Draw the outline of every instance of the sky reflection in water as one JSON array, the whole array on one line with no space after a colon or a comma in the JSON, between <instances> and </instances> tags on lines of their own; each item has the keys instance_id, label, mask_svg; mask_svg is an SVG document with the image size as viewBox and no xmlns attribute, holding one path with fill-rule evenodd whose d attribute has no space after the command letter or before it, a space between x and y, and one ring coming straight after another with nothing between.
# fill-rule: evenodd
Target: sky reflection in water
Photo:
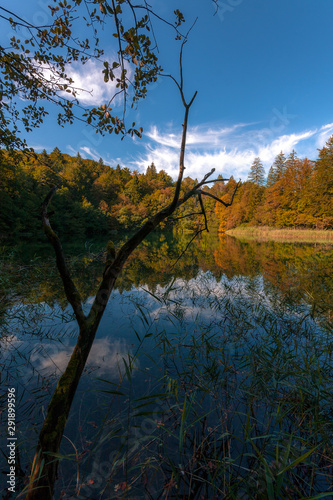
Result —
<instances>
[{"instance_id":1,"label":"sky reflection in water","mask_svg":"<svg viewBox=\"0 0 333 500\"><path fill-rule=\"evenodd\" d=\"M138 355L133 362L132 390L137 397L145 395L159 386L159 380L163 374L177 371L178 359L173 359L173 367L168 366L168 349L178 349L179 367L185 352L191 352L190 345L207 333L212 336L216 335L216 349L223 351L223 356L232 358L235 367L244 346L260 344L260 338L266 334L265 327L260 321L264 310L272 313L271 324L276 326L280 320L286 326L289 318L299 318L301 328L306 317L308 326L321 332L320 324L330 318L330 308L333 284L327 275L332 261L332 248L306 245L243 243L231 238L223 240L201 241L182 260L178 269L172 270L166 258L174 251L170 242L161 254L148 259L154 253L149 245L141 249L138 256L130 262L127 270L119 281L119 288L114 290L102 320L83 375L65 433L74 441L93 440L99 420L104 418L112 397L102 392L111 387L100 378L126 389L126 365L132 357ZM7 312L9 317L17 316L7 326L8 337L2 340L1 363L4 384L15 385L22 399L18 412L22 434L41 422L54 383L66 366L74 345L77 328L53 283L53 290L60 302L47 305L46 294L48 282L40 284L39 304L13 305ZM303 349L307 348L306 328L297 331L284 328L286 344L292 346L297 337ZM106 439L103 433L99 437L87 469L90 474L95 471ZM89 308L92 300L91 289L83 271L81 289L85 291L85 307ZM35 433L24 443L22 455L31 455L36 439ZM125 401L119 401L113 408L120 416L126 409ZM321 342L318 338L318 348L327 349L329 341L324 334ZM201 371L203 358L193 359ZM167 349L164 338L171 342Z\"/></svg>"}]
</instances>

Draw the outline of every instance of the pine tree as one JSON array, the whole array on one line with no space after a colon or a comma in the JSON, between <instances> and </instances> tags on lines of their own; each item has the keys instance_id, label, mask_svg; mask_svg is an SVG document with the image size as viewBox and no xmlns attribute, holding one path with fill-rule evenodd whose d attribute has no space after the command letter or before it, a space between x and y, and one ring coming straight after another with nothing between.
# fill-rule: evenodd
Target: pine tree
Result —
<instances>
[{"instance_id":1,"label":"pine tree","mask_svg":"<svg viewBox=\"0 0 333 500\"><path fill-rule=\"evenodd\" d=\"M293 170L296 168L297 160L298 160L296 151L294 149L289 155L286 161L286 169L290 169Z\"/></svg>"},{"instance_id":2,"label":"pine tree","mask_svg":"<svg viewBox=\"0 0 333 500\"><path fill-rule=\"evenodd\" d=\"M277 180L280 180L283 176L285 172L286 168L286 158L283 152L281 151L276 157L274 163L273 163L276 173Z\"/></svg>"},{"instance_id":3,"label":"pine tree","mask_svg":"<svg viewBox=\"0 0 333 500\"><path fill-rule=\"evenodd\" d=\"M274 185L276 181L276 172L274 166L272 165L269 170L266 184L268 188Z\"/></svg>"},{"instance_id":4,"label":"pine tree","mask_svg":"<svg viewBox=\"0 0 333 500\"><path fill-rule=\"evenodd\" d=\"M248 177L248 181L258 185L261 186L265 184L265 171L261 161L259 157L256 157L251 167L250 172Z\"/></svg>"},{"instance_id":5,"label":"pine tree","mask_svg":"<svg viewBox=\"0 0 333 500\"><path fill-rule=\"evenodd\" d=\"M267 180L267 187L270 187L283 177L284 174L286 169L286 159L284 153L281 151L276 157L269 171L269 172Z\"/></svg>"},{"instance_id":6,"label":"pine tree","mask_svg":"<svg viewBox=\"0 0 333 500\"><path fill-rule=\"evenodd\" d=\"M155 179L157 177L157 173L156 166L155 167L154 162L152 162L150 166L147 167L146 174L147 179L150 180Z\"/></svg>"}]
</instances>

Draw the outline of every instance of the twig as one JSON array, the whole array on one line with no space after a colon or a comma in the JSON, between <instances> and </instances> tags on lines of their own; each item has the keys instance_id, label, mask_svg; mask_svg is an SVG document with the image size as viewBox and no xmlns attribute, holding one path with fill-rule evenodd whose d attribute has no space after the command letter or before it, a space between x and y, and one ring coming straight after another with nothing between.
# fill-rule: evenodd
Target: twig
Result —
<instances>
[{"instance_id":1,"label":"twig","mask_svg":"<svg viewBox=\"0 0 333 500\"><path fill-rule=\"evenodd\" d=\"M224 202L223 200L219 198L207 191L202 190L198 190L197 193L199 194L208 196L212 198L216 201L222 204L226 207L228 207L232 205L234 198L235 195L240 184L240 180L237 184L230 201L228 204L228 202Z\"/></svg>"}]
</instances>

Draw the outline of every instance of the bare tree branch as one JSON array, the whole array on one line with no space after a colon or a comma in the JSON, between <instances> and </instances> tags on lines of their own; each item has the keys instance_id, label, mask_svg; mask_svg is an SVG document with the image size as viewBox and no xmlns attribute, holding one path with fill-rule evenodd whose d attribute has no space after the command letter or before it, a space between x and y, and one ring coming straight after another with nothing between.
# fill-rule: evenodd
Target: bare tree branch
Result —
<instances>
[{"instance_id":1,"label":"bare tree branch","mask_svg":"<svg viewBox=\"0 0 333 500\"><path fill-rule=\"evenodd\" d=\"M205 210L202 199L201 194L198 195L200 206L201 206L203 217L204 215L205 229L208 233L209 232L208 228L207 219L206 215Z\"/></svg>"},{"instance_id":2,"label":"bare tree branch","mask_svg":"<svg viewBox=\"0 0 333 500\"><path fill-rule=\"evenodd\" d=\"M205 181L204 183L205 185L211 183L222 182L229 181L229 178L219 178L221 179L216 179L208 181Z\"/></svg>"},{"instance_id":3,"label":"bare tree branch","mask_svg":"<svg viewBox=\"0 0 333 500\"><path fill-rule=\"evenodd\" d=\"M80 326L85 325L86 319L82 307L82 302L81 297L71 277L65 258L60 240L58 236L52 228L49 219L48 206L57 189L57 186L53 186L42 204L42 214L43 228L46 235L55 250L56 258L56 263L63 283L66 296L72 307L79 325Z\"/></svg>"},{"instance_id":4,"label":"bare tree branch","mask_svg":"<svg viewBox=\"0 0 333 500\"><path fill-rule=\"evenodd\" d=\"M228 207L232 205L234 198L235 195L240 184L240 181L239 181L236 186L234 191L232 195L231 201L229 203L224 201L207 191L202 190L198 190L197 193L203 195L208 196L212 198L218 202L221 203L226 207Z\"/></svg>"}]
</instances>

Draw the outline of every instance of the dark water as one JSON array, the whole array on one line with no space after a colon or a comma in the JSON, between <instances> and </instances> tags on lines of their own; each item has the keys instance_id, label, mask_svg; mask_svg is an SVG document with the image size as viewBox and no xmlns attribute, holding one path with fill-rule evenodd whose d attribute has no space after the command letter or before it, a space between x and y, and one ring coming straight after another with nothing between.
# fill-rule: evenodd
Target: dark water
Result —
<instances>
[{"instance_id":1,"label":"dark water","mask_svg":"<svg viewBox=\"0 0 333 500\"><path fill-rule=\"evenodd\" d=\"M271 433L270 446L275 448L279 438L286 449L286 427L282 437L274 437L279 416L272 394L279 388L279 397L287 399L285 426L297 426L299 415L292 407L290 391L302 379L304 397L315 398L317 376L326 373L319 391L327 392L331 374L333 290L333 247L323 245L241 242L233 238L209 234L194 243L176 264L190 237L158 234L140 246L130 260L113 293L102 321L74 402L60 452L62 456L55 498L160 498L165 491L174 498L224 498L222 485L214 493L198 488L191 496L178 478L178 493L173 492L173 462L180 478L186 478L193 460L193 429L200 424L195 436L207 445L207 429L220 428L214 446L232 442L219 436L236 435L229 458L237 463L239 477L243 477L241 467L249 467L249 458L238 458L248 449L241 444L240 435L255 438ZM1 345L1 377L3 393L8 387L15 387L17 396L18 460L22 478L18 480L18 489L23 487L52 388L66 365L74 346L77 329L63 292L53 261L47 255L48 250L38 250L31 256L16 247L10 256L3 254L1 281L3 292L0 303L2 336ZM99 243L91 242L82 246L70 260L73 275L88 312L104 268ZM301 485L297 491L327 492L326 476L319 474L310 487ZM252 498L246 488L263 488L259 471L256 485L248 479L237 491L238 498ZM318 407L326 419L326 430L330 427L329 398L323 398ZM248 409L248 403L269 393L272 398ZM304 433L315 423L303 409ZM183 424L189 429L182 446L179 431ZM2 415L2 436L6 435L5 411ZM234 474L224 468L224 482ZM6 484L2 477L2 496L6 498ZM206 460L200 471L215 460ZM166 436L160 431L171 425Z\"/></svg>"}]
</instances>

